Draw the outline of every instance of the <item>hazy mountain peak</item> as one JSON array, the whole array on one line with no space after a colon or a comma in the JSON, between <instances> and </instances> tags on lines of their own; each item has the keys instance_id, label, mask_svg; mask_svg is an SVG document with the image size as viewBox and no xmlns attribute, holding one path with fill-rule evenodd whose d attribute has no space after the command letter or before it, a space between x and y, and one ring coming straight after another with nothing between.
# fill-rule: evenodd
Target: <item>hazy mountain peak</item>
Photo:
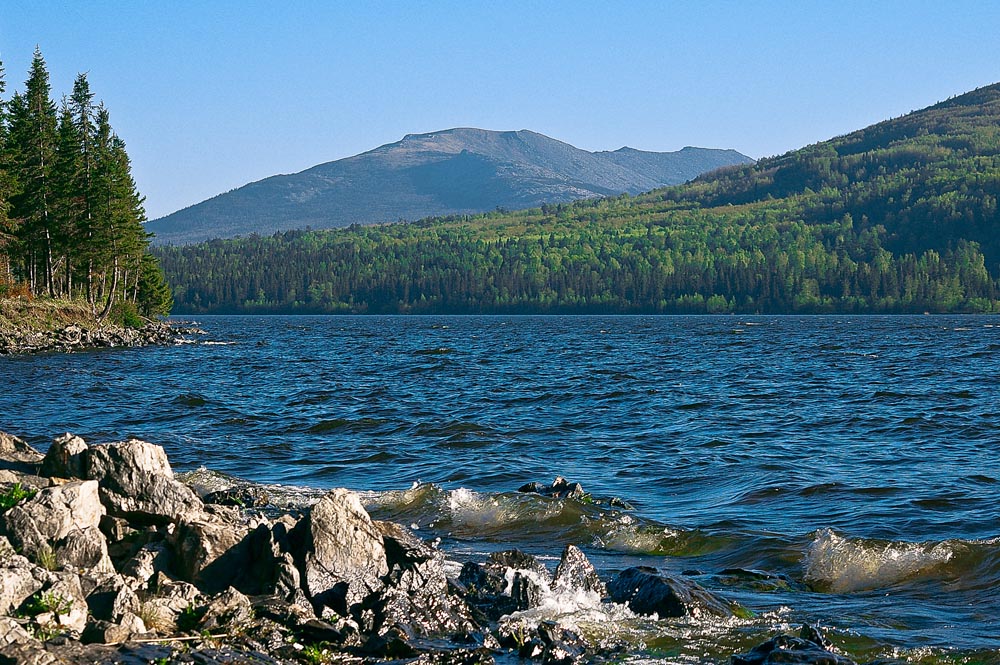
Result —
<instances>
[{"instance_id":1,"label":"hazy mountain peak","mask_svg":"<svg viewBox=\"0 0 1000 665\"><path fill-rule=\"evenodd\" d=\"M252 233L270 233L309 226L321 228L416 219L428 216L480 212L500 207L514 209L626 192L635 194L665 185L679 184L714 168L753 161L736 151L689 148L670 153L645 152L626 147L614 152L589 152L530 130L495 131L469 127L461 127L432 132L408 134L399 140L358 155L314 166L297 174L275 176L249 184L149 223L146 227L157 235L156 242L185 243Z\"/></svg>"}]
</instances>

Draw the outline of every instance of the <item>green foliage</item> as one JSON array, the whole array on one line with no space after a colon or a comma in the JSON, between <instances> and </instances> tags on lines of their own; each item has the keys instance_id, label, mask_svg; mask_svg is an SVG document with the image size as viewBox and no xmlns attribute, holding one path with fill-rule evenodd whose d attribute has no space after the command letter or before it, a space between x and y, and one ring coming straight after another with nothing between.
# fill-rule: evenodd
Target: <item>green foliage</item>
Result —
<instances>
[{"instance_id":1,"label":"green foliage","mask_svg":"<svg viewBox=\"0 0 1000 665\"><path fill-rule=\"evenodd\" d=\"M50 571L54 571L58 569L58 562L54 550L47 545L42 547L36 552L35 559L35 563L39 566Z\"/></svg>"},{"instance_id":2,"label":"green foliage","mask_svg":"<svg viewBox=\"0 0 1000 665\"><path fill-rule=\"evenodd\" d=\"M321 665L332 661L332 655L329 650L323 644L311 644L304 647L301 652L302 661L310 665Z\"/></svg>"},{"instance_id":3,"label":"green foliage","mask_svg":"<svg viewBox=\"0 0 1000 665\"><path fill-rule=\"evenodd\" d=\"M38 491L24 487L19 483L15 483L7 490L0 494L0 514L10 509L22 501L31 499Z\"/></svg>"},{"instance_id":4,"label":"green foliage","mask_svg":"<svg viewBox=\"0 0 1000 665\"><path fill-rule=\"evenodd\" d=\"M299 231L159 249L155 252L171 282L178 311L226 313L810 313L999 312L1000 236L997 201L1000 196L1000 84L858 132L752 165L723 169L689 183L636 197L622 196L510 213L504 211L330 231Z\"/></svg>"},{"instance_id":5,"label":"green foliage","mask_svg":"<svg viewBox=\"0 0 1000 665\"><path fill-rule=\"evenodd\" d=\"M72 601L59 594L49 591L35 593L24 605L22 609L22 616L29 617L34 617L40 614L50 612L59 615L63 615L68 613L72 606Z\"/></svg>"},{"instance_id":6,"label":"green foliage","mask_svg":"<svg viewBox=\"0 0 1000 665\"><path fill-rule=\"evenodd\" d=\"M101 319L112 313L116 302L127 302L149 317L170 311L156 262L147 256L148 237L143 226L145 214L131 171L131 165L123 142L112 129L107 108L94 104L86 74L78 75L71 96L58 111L52 100L48 72L40 52L36 50L23 93L17 93L7 102L0 98L0 284L25 283L33 295L85 299ZM0 77L0 94L5 90Z\"/></svg>"},{"instance_id":7,"label":"green foliage","mask_svg":"<svg viewBox=\"0 0 1000 665\"><path fill-rule=\"evenodd\" d=\"M194 631L196 629L204 615L204 610L192 605L188 605L178 616L176 620L176 624L179 631L186 632Z\"/></svg>"}]
</instances>

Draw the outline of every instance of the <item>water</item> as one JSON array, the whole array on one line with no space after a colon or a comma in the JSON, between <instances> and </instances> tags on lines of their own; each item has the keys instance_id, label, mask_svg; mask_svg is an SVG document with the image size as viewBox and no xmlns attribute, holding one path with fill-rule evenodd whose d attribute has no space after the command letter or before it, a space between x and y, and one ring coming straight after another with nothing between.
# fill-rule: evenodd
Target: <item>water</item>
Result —
<instances>
[{"instance_id":1,"label":"water","mask_svg":"<svg viewBox=\"0 0 1000 665\"><path fill-rule=\"evenodd\" d=\"M68 430L96 442L135 436L164 446L176 470L209 469L256 482L293 485L301 498L338 485L361 491L374 516L413 524L424 538L439 537L454 560L482 557L490 551L518 546L554 565L564 543L580 544L605 576L639 563L693 575L698 582L755 612L754 619L656 621L580 600L552 598L545 612L587 633L630 643L628 662L716 663L804 620L824 625L837 648L860 661L894 657L917 663L1000 662L1000 528L998 522L1000 415L1000 318L996 317L208 317L198 320L208 335L176 347L0 359L5 388L0 397L0 427L44 449L54 435ZM583 483L594 502L563 501L515 493L521 484L558 475ZM612 507L610 497L624 499L634 510ZM763 571L766 575L725 573L730 568Z\"/></svg>"}]
</instances>

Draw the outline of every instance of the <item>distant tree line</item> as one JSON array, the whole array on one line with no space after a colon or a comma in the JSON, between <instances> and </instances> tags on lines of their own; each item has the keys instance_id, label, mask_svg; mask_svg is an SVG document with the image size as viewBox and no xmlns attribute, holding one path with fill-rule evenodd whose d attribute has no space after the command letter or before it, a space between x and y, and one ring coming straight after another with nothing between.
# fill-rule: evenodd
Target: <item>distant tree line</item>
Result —
<instances>
[{"instance_id":1,"label":"distant tree line","mask_svg":"<svg viewBox=\"0 0 1000 665\"><path fill-rule=\"evenodd\" d=\"M173 286L178 312L574 313L633 312L664 313L997 312L1000 265L1000 86L990 86L901 118L750 165L726 168L684 184L635 197L623 196L519 211L430 219L415 223L319 231L299 231L155 250Z\"/></svg>"},{"instance_id":2,"label":"distant tree line","mask_svg":"<svg viewBox=\"0 0 1000 665\"><path fill-rule=\"evenodd\" d=\"M26 291L29 295L86 299L101 319L117 308L149 315L169 313L172 298L156 260L149 254L142 197L136 187L124 143L111 128L108 111L103 104L96 104L85 73L76 78L71 95L57 104L52 100L48 72L40 51L36 49L24 90L5 100L4 70L0 64L0 295Z\"/></svg>"}]
</instances>

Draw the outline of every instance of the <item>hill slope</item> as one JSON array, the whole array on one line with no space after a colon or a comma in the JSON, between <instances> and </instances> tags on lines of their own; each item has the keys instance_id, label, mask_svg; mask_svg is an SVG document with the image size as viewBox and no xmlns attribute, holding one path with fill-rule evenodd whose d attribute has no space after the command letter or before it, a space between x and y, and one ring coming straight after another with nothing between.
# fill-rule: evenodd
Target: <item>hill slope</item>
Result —
<instances>
[{"instance_id":1,"label":"hill slope","mask_svg":"<svg viewBox=\"0 0 1000 665\"><path fill-rule=\"evenodd\" d=\"M913 312L999 311L1000 241L1000 84L983 88L914 113L748 166L736 166L704 175L687 184L649 192L522 211L424 220L416 223L246 239L164 250L159 253L181 311L256 312Z\"/></svg>"},{"instance_id":2,"label":"hill slope","mask_svg":"<svg viewBox=\"0 0 1000 665\"><path fill-rule=\"evenodd\" d=\"M531 131L502 132L464 128L406 136L401 140L355 156L316 166L296 174L274 176L242 187L146 224L148 230L156 234L155 242L181 244L214 238L304 228L327 228L460 213L476 213L499 208L516 209L626 192L635 194L665 185L682 183L712 169L752 161L736 151L689 148L670 153L643 152L626 147L614 152L591 153Z\"/></svg>"}]
</instances>

